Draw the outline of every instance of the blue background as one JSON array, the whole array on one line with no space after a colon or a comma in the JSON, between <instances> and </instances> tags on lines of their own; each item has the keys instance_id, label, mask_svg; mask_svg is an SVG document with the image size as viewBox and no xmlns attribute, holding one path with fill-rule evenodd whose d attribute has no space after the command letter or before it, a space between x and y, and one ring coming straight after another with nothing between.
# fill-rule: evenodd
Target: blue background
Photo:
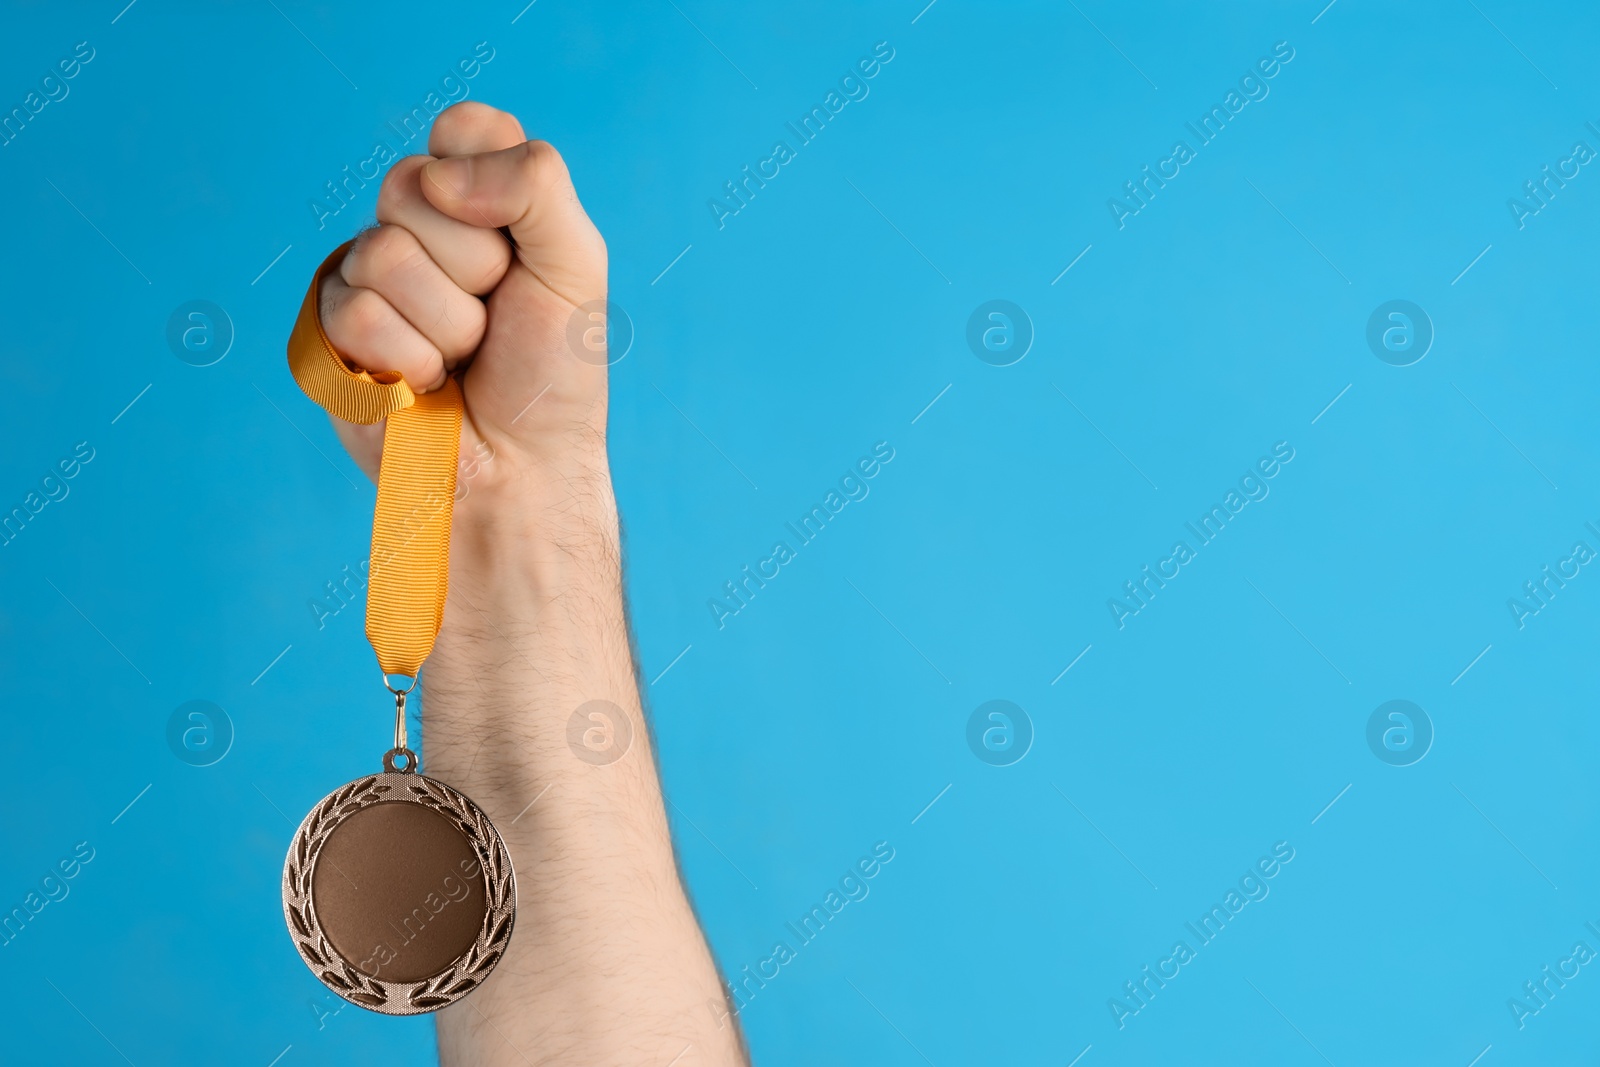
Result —
<instances>
[{"instance_id":1,"label":"blue background","mask_svg":"<svg viewBox=\"0 0 1600 1067\"><path fill-rule=\"evenodd\" d=\"M311 268L374 213L376 181L320 230L311 203L483 41L495 51L469 88L560 148L612 252L612 295L638 334L612 375L611 451L627 538L629 595L686 879L725 969L753 965L880 840L895 859L741 1014L758 1063L782 1064L1581 1064L1600 1058L1600 967L1586 966L1521 1026L1507 1002L1582 941L1600 951L1594 718L1600 579L1585 568L1520 627L1507 602L1600 524L1593 426L1598 175L1586 166L1521 227L1507 202L1581 140L1600 150L1595 10L1552 2L1123 4L713 3L385 5L382 14L292 1L210 4L8 5L0 38L0 109L9 112L82 40L95 57L0 153L6 418L0 426L0 507L16 508L81 441L95 456L0 552L0 664L7 730L0 906L9 911L81 840L95 858L3 949L0 984L9 1060L94 1064L431 1063L432 1023L335 1009L285 937L277 884L293 818L375 760L388 726L358 603L318 626L308 603L365 555L373 492L286 373L282 346ZM896 457L797 559L719 630L708 603L881 440ZM709 203L882 40L895 50L869 87L720 230ZM1295 851L1269 888L1120 1028L1110 1004L1281 841ZM1295 458L1121 629L1107 606L1280 441ZM1294 60L1120 230L1108 205L1281 42ZM195 368L168 349L168 315L195 298L224 307L236 336L224 360ZM1367 346L1367 318L1393 298L1419 304L1437 334L1421 362L1392 367ZM222 706L236 735L223 760L197 769L168 748L167 718L190 699ZM996 368L968 348L968 316L992 298L1021 305L1035 335L1025 359ZM1436 736L1419 763L1393 767L1367 744L1368 717L1394 698L1420 705ZM1020 705L1034 732L1024 759L996 768L968 748L968 717L994 698Z\"/></svg>"}]
</instances>

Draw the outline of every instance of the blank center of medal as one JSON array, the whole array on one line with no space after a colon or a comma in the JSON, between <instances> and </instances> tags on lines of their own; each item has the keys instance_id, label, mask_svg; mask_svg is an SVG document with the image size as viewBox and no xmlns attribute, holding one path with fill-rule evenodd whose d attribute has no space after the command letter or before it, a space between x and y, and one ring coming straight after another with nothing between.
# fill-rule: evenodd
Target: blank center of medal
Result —
<instances>
[{"instance_id":1,"label":"blank center of medal","mask_svg":"<svg viewBox=\"0 0 1600 1067\"><path fill-rule=\"evenodd\" d=\"M386 981L415 983L440 973L468 951L481 931L486 905L482 873L467 838L446 818L417 803L381 802L359 810L337 826L319 852L312 878L312 897L316 914L333 949L367 975Z\"/></svg>"}]
</instances>

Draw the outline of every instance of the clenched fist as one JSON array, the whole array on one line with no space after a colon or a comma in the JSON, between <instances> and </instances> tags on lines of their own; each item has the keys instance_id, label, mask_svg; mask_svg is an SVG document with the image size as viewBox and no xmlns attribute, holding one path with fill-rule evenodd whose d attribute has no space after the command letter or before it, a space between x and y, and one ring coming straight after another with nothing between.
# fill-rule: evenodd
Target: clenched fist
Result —
<instances>
[{"instance_id":1,"label":"clenched fist","mask_svg":"<svg viewBox=\"0 0 1600 1067\"><path fill-rule=\"evenodd\" d=\"M568 324L583 305L604 308L607 263L605 243L579 203L565 164L552 145L528 139L514 116L477 102L462 102L439 114L429 139L430 154L397 160L383 181L377 207L378 226L361 234L338 271L323 282L320 312L325 332L340 354L363 370L398 372L417 393L438 389L448 374L459 373L465 404L461 452L473 488L515 475L516 464L477 462L505 451L559 469L575 460L603 458L606 382L605 361L586 351L580 359L568 341ZM333 420L355 462L376 480L384 426L364 426Z\"/></svg>"}]
</instances>

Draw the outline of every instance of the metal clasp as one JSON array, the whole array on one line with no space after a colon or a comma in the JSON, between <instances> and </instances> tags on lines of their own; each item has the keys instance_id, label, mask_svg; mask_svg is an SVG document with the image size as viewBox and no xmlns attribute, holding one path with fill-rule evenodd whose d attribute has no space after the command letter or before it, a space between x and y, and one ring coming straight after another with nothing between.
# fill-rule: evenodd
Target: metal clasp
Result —
<instances>
[{"instance_id":1,"label":"metal clasp","mask_svg":"<svg viewBox=\"0 0 1600 1067\"><path fill-rule=\"evenodd\" d=\"M406 696L416 688L420 680L420 671L410 679L410 685L403 690L390 685L388 673L383 675L384 686L395 696L394 747L385 754L382 761L385 772L393 773L416 773L419 758L408 746L406 714ZM403 765L397 768L395 763L397 756L403 760Z\"/></svg>"}]
</instances>

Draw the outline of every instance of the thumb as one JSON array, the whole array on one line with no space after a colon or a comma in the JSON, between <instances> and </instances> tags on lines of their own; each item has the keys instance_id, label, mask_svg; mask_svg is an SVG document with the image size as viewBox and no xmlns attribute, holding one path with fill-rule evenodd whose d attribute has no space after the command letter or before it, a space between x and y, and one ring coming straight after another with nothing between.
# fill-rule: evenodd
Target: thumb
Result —
<instances>
[{"instance_id":1,"label":"thumb","mask_svg":"<svg viewBox=\"0 0 1600 1067\"><path fill-rule=\"evenodd\" d=\"M606 297L606 249L603 239L580 205L567 168L556 149L544 141L530 141L499 151L438 159L425 166L421 186L428 201L444 214L474 226L509 229L519 262L552 292L575 305Z\"/></svg>"}]
</instances>

